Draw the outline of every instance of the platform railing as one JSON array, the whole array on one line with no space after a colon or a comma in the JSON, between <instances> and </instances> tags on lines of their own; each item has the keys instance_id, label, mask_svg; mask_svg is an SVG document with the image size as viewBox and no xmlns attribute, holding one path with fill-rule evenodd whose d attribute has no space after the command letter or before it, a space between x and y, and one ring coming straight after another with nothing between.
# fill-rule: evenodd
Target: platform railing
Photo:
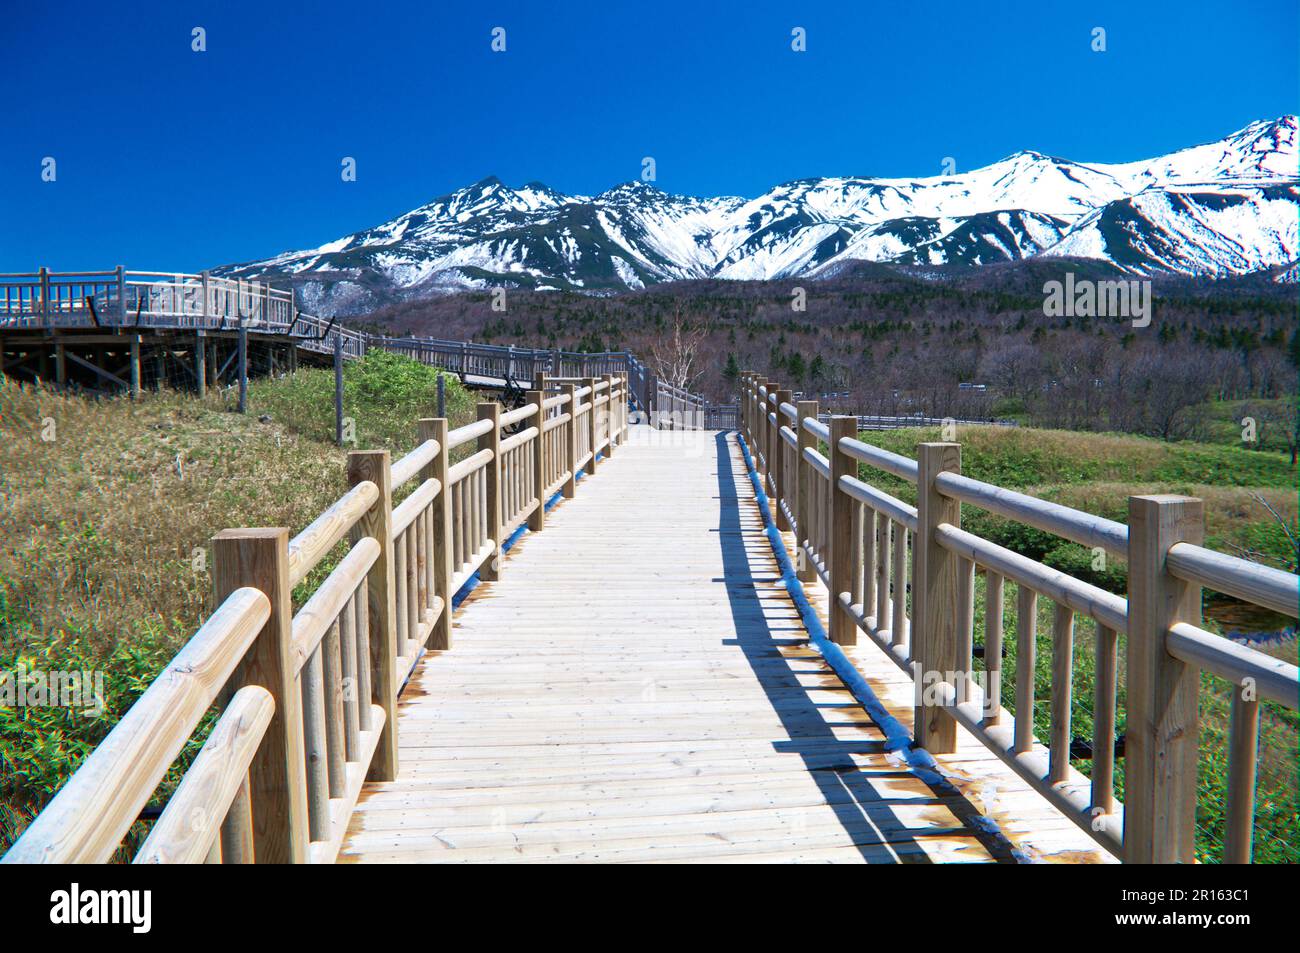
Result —
<instances>
[{"instance_id":1,"label":"platform railing","mask_svg":"<svg viewBox=\"0 0 1300 953\"><path fill-rule=\"evenodd\" d=\"M52 272L45 268L29 273L0 274L0 329L86 330L100 328L115 332L138 329L225 332L241 331L290 337L297 348L328 355L337 348L345 360L361 358L372 347L398 353L469 379L527 384L540 374L555 379L621 374L627 381L627 399L647 415L656 408L657 377L630 351L585 352L520 347L418 337L393 337L363 333L297 309L292 289L274 287L259 279L228 278L201 273L131 271L120 266L109 272ZM665 419L698 421L699 414L684 414L686 403L703 401L683 391L681 401L665 391ZM729 405L704 409L709 428L735 426Z\"/></svg>"},{"instance_id":2,"label":"platform railing","mask_svg":"<svg viewBox=\"0 0 1300 953\"><path fill-rule=\"evenodd\" d=\"M651 411L649 421L654 428L664 430L724 430L735 429L739 424L739 404L716 404L697 393L655 378L653 382L653 396L650 400Z\"/></svg>"},{"instance_id":3,"label":"platform railing","mask_svg":"<svg viewBox=\"0 0 1300 953\"><path fill-rule=\"evenodd\" d=\"M136 854L135 862L332 862L335 858L365 780L392 781L398 773L397 695L424 652L451 650L456 596L474 579L499 579L510 538L526 524L534 533L544 529L546 505L557 492L572 498L578 474L591 475L627 436L627 380L621 375L553 389L543 377L523 407L506 412L496 403L479 403L477 421L452 430L444 418L419 420L414 450L392 463L388 451L353 451L347 461L348 492L293 538L285 528L227 529L212 538L216 609L20 837L0 862L104 862L113 858L168 771L210 711L216 723ZM296 610L292 597L340 547L344 552Z\"/></svg>"},{"instance_id":4,"label":"platform railing","mask_svg":"<svg viewBox=\"0 0 1300 953\"><path fill-rule=\"evenodd\" d=\"M751 449L778 528L792 533L799 579L824 582L829 593L829 635L835 643L854 644L860 631L915 681L915 741L935 755L953 753L959 724L1106 850L1126 862L1192 862L1197 805L1198 705L1203 672L1228 683L1232 690L1223 862L1251 861L1260 702L1298 708L1300 673L1290 664L1201 628L1202 587L1296 618L1300 611L1300 576L1203 548L1203 506L1199 499L1176 496L1131 496L1127 525L963 476L958 443L920 443L914 460L860 441L855 417L818 418L816 401L791 402L788 391L754 373L742 375L741 430ZM961 529L965 504L1127 561L1128 598L1121 597ZM1080 650L1094 654L1092 768L1087 778L1070 764L1074 655ZM1016 584L1015 685L1011 710L1001 704L1006 581ZM1050 676L1044 700L1035 681L1039 598L1052 601ZM983 670L974 670L976 572L984 573ZM885 473L917 487L915 507L872 484L871 473ZM1126 727L1124 804L1115 797L1115 741L1121 713ZM1034 707L1043 700L1050 709L1046 739L1034 735ZM1076 645L1075 626L1080 617L1093 620L1093 645ZM1124 709L1118 708L1121 639L1125 650Z\"/></svg>"},{"instance_id":5,"label":"platform railing","mask_svg":"<svg viewBox=\"0 0 1300 953\"><path fill-rule=\"evenodd\" d=\"M367 336L297 310L292 290L273 287L262 281L173 272L131 271L120 266L111 272L52 272L44 268L32 273L0 274L0 329L91 330L151 330L244 331L291 336L298 347L330 354L337 343L346 359L364 356Z\"/></svg>"}]
</instances>

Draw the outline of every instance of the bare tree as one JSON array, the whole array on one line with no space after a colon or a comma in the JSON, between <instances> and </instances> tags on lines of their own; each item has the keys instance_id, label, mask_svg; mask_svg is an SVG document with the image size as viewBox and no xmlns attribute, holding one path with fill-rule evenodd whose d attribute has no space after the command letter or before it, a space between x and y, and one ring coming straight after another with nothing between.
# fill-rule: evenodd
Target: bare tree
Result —
<instances>
[{"instance_id":1,"label":"bare tree","mask_svg":"<svg viewBox=\"0 0 1300 953\"><path fill-rule=\"evenodd\" d=\"M1010 397L1025 400L1033 396L1043 377L1043 360L1041 349L1022 341L1003 339L987 349L981 359L979 373L983 381L1000 393Z\"/></svg>"},{"instance_id":2,"label":"bare tree","mask_svg":"<svg viewBox=\"0 0 1300 953\"><path fill-rule=\"evenodd\" d=\"M1290 455L1290 462L1293 467L1297 465L1298 448L1297 424L1300 423L1294 405L1288 402L1283 406L1267 402L1251 402L1243 406L1243 418L1252 417L1257 421L1260 439L1276 442L1285 446Z\"/></svg>"},{"instance_id":3,"label":"bare tree","mask_svg":"<svg viewBox=\"0 0 1300 953\"><path fill-rule=\"evenodd\" d=\"M1140 382L1129 395L1134 407L1140 411L1140 424L1134 428L1139 432L1169 440L1194 438L1203 422L1203 409L1201 405L1207 396L1208 384L1194 374L1189 374L1186 365L1177 358L1153 349L1135 356L1129 380Z\"/></svg>"},{"instance_id":4,"label":"bare tree","mask_svg":"<svg viewBox=\"0 0 1300 953\"><path fill-rule=\"evenodd\" d=\"M1294 558L1283 558L1283 570L1294 573L1300 561L1300 540L1293 525L1276 510L1261 494L1253 492L1249 495L1268 512L1287 540ZM1255 562L1268 565L1274 561L1264 552L1251 548L1228 543L1228 548L1233 550L1239 557Z\"/></svg>"},{"instance_id":5,"label":"bare tree","mask_svg":"<svg viewBox=\"0 0 1300 953\"><path fill-rule=\"evenodd\" d=\"M683 315L681 301L674 302L671 324L667 330L653 338L650 344L650 366L659 380L685 390L693 390L702 373L701 352L704 344L709 336L709 328L706 322L694 325Z\"/></svg>"}]
</instances>

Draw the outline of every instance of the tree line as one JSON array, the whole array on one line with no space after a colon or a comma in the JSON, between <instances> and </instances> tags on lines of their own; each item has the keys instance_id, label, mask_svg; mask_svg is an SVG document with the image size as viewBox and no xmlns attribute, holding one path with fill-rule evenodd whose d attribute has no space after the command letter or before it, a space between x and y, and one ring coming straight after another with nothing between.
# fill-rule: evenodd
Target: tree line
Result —
<instances>
[{"instance_id":1,"label":"tree line","mask_svg":"<svg viewBox=\"0 0 1300 953\"><path fill-rule=\"evenodd\" d=\"M611 297L510 289L501 312L489 292L458 294L391 305L366 317L367 325L389 331L502 344L594 351L629 349L672 367L672 376L714 401L734 400L739 372L752 369L842 412L966 418L1015 417L1037 426L1139 433L1170 439L1195 438L1206 425L1201 408L1208 400L1272 399L1296 394L1300 352L1293 288L1260 286L1228 292L1211 283L1156 283L1150 324L1138 328L1130 318L1045 316L1039 271L1031 278L991 285L986 274L966 281L926 281L892 272L813 282L680 282Z\"/></svg>"}]
</instances>

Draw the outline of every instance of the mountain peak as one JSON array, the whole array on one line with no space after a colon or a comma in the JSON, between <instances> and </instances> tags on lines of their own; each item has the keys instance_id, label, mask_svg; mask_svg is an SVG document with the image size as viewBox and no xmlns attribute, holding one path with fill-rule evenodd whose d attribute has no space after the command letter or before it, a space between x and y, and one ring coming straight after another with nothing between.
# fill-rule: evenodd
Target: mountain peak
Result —
<instances>
[{"instance_id":1,"label":"mountain peak","mask_svg":"<svg viewBox=\"0 0 1300 953\"><path fill-rule=\"evenodd\" d=\"M613 187L600 194L597 198L610 198L631 196L632 197L659 196L667 194L655 186L642 180L628 180Z\"/></svg>"},{"instance_id":2,"label":"mountain peak","mask_svg":"<svg viewBox=\"0 0 1300 953\"><path fill-rule=\"evenodd\" d=\"M1034 164L1059 165L1069 165L1074 164L1069 160L1032 150L1026 149L1015 152L999 161L1002 162L1014 162L1025 165Z\"/></svg>"}]
</instances>

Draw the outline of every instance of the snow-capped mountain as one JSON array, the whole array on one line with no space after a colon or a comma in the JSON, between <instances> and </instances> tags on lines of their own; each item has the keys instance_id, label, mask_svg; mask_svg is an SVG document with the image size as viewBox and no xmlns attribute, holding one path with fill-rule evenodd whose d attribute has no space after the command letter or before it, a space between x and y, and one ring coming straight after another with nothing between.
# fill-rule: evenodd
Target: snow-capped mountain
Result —
<instances>
[{"instance_id":1,"label":"snow-capped mountain","mask_svg":"<svg viewBox=\"0 0 1300 953\"><path fill-rule=\"evenodd\" d=\"M610 293L662 281L701 278L756 280L833 274L855 260L921 266L982 264L1033 257L1069 256L1100 259L1133 274L1237 275L1290 265L1300 257L1300 176L1295 115L1255 123L1225 138L1148 160L1117 164L1079 163L1026 150L967 173L906 179L831 177L786 182L755 198L698 198L666 194L648 183L625 183L593 197L565 195L536 182L512 189L492 176L380 225L311 249L218 269L226 275L287 278L299 289L303 307L324 314L360 313L385 302L441 292L500 285Z\"/></svg>"}]
</instances>

